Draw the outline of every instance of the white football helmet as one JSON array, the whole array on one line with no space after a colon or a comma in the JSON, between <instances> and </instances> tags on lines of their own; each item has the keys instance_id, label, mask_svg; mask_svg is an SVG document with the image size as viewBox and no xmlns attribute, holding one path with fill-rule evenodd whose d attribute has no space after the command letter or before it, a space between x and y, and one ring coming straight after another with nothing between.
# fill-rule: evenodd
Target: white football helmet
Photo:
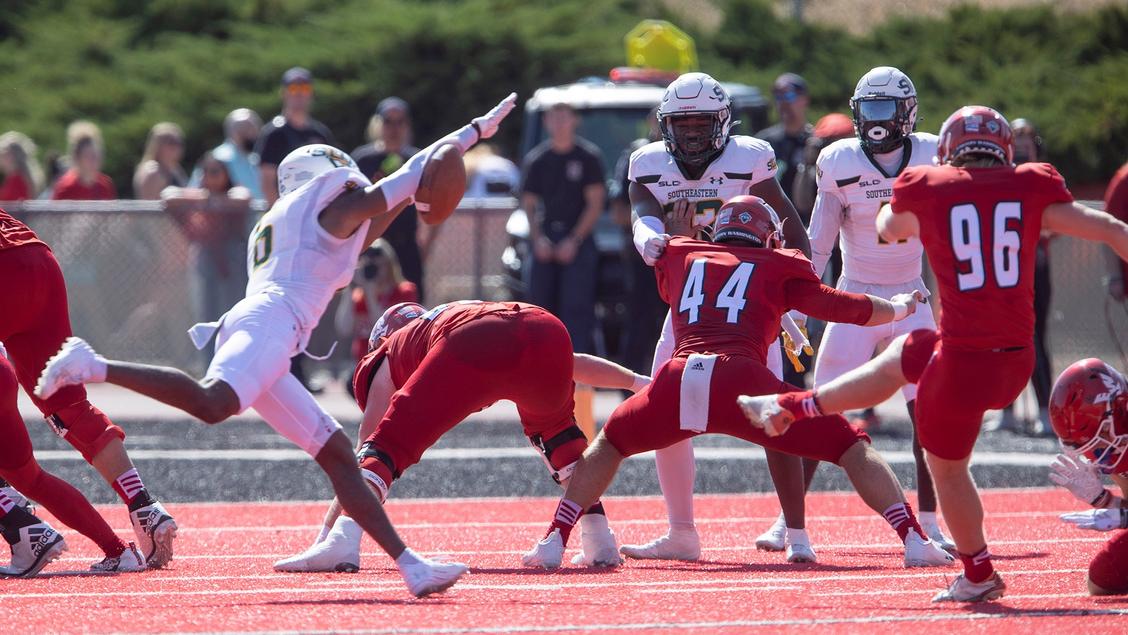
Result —
<instances>
[{"instance_id":1,"label":"white football helmet","mask_svg":"<svg viewBox=\"0 0 1128 635\"><path fill-rule=\"evenodd\" d=\"M850 102L856 134L865 149L876 154L891 152L901 145L904 139L915 130L917 119L917 93L911 80L906 74L894 67L882 66L870 70L860 79Z\"/></svg>"},{"instance_id":2,"label":"white football helmet","mask_svg":"<svg viewBox=\"0 0 1128 635\"><path fill-rule=\"evenodd\" d=\"M357 165L351 156L336 148L323 144L310 144L295 149L284 158L277 168L277 175L279 196L284 196L296 190L312 179L335 168L348 167L357 170Z\"/></svg>"},{"instance_id":3,"label":"white football helmet","mask_svg":"<svg viewBox=\"0 0 1128 635\"><path fill-rule=\"evenodd\" d=\"M668 86L657 110L657 118L666 149L674 158L689 165L706 165L723 150L728 140L732 124L730 97L720 83L706 73L693 72L681 75ZM712 132L706 134L693 130L684 132L677 130L677 119L701 116L702 114L713 118Z\"/></svg>"}]
</instances>

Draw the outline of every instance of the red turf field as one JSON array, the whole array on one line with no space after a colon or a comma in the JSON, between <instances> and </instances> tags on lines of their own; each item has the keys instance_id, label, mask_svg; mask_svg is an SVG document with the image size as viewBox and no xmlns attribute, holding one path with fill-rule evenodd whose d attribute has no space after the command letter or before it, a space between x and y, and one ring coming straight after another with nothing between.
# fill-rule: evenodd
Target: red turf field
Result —
<instances>
[{"instance_id":1,"label":"red turf field","mask_svg":"<svg viewBox=\"0 0 1128 635\"><path fill-rule=\"evenodd\" d=\"M903 570L894 533L853 495L816 493L809 498L809 528L821 562L815 565L786 565L779 554L758 553L748 545L776 513L772 495L701 496L697 507L706 560L698 564L630 562L614 571L568 568L554 574L521 569L518 555L540 535L556 503L547 499L461 499L394 501L389 508L406 540L419 552L448 554L472 565L472 574L444 596L412 600L387 559L366 539L360 574L275 574L270 567L274 559L303 549L313 537L323 507L319 504L192 504L169 506L182 526L176 558L168 569L106 578L77 574L96 559L96 549L80 536L66 532L71 551L34 580L0 580L6 632L162 632L166 631L439 633L620 632L761 632L822 626L821 632L928 632L977 630L1004 633L1080 629L1110 633L1128 631L1128 599L1091 599L1082 592L1087 560L1109 536L1068 528L1055 515L1076 507L1065 492L1038 489L996 491L985 494L992 547L1010 594L998 603L958 607L931 605L928 600L957 570ZM609 499L608 510L621 541L649 539L664 526L660 499ZM121 508L103 509L116 524L124 521Z\"/></svg>"}]
</instances>

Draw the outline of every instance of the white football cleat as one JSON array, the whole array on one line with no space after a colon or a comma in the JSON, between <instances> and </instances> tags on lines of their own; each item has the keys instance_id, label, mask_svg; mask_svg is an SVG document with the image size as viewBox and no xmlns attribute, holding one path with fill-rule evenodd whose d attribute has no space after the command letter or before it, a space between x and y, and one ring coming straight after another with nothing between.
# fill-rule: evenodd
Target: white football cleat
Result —
<instances>
[{"instance_id":1,"label":"white football cleat","mask_svg":"<svg viewBox=\"0 0 1128 635\"><path fill-rule=\"evenodd\" d=\"M35 395L41 399L48 399L63 387L70 385L101 382L105 380L106 372L106 360L97 354L89 344L79 337L70 337L63 344L57 353L49 359L42 372L35 388Z\"/></svg>"},{"instance_id":2,"label":"white football cleat","mask_svg":"<svg viewBox=\"0 0 1128 635\"><path fill-rule=\"evenodd\" d=\"M173 541L176 537L178 528L175 521L160 502L155 501L149 505L130 512L130 518L137 540L138 548L149 568L164 568L173 557Z\"/></svg>"},{"instance_id":3,"label":"white football cleat","mask_svg":"<svg viewBox=\"0 0 1128 635\"><path fill-rule=\"evenodd\" d=\"M396 561L397 566L410 592L417 598L421 598L431 594L443 592L452 586L464 575L469 571L468 566L461 563L436 561L419 556L409 549L406 549Z\"/></svg>"},{"instance_id":4,"label":"white football cleat","mask_svg":"<svg viewBox=\"0 0 1128 635\"><path fill-rule=\"evenodd\" d=\"M593 567L615 567L620 565L623 561L619 553L618 545L613 532L608 526L606 516L598 514L587 514L581 517L580 523L582 527L581 540L582 550L571 559L573 565Z\"/></svg>"},{"instance_id":5,"label":"white football cleat","mask_svg":"<svg viewBox=\"0 0 1128 635\"><path fill-rule=\"evenodd\" d=\"M107 557L90 567L90 571L110 573L137 572L146 570L147 566L143 557L133 542L129 542L123 552L118 557Z\"/></svg>"},{"instance_id":6,"label":"white football cleat","mask_svg":"<svg viewBox=\"0 0 1128 635\"><path fill-rule=\"evenodd\" d=\"M619 550L624 556L634 559L672 560L693 562L700 558L701 550L699 535L695 529L672 529L665 535L642 545L622 545Z\"/></svg>"},{"instance_id":7,"label":"white football cleat","mask_svg":"<svg viewBox=\"0 0 1128 635\"><path fill-rule=\"evenodd\" d=\"M816 555L810 544L809 538L804 530L787 529L786 534L786 558L788 563L814 563L818 561Z\"/></svg>"},{"instance_id":8,"label":"white football cleat","mask_svg":"<svg viewBox=\"0 0 1128 635\"><path fill-rule=\"evenodd\" d=\"M933 541L921 538L915 530L910 529L905 540L904 564L905 568L949 566L955 558Z\"/></svg>"},{"instance_id":9,"label":"white football cleat","mask_svg":"<svg viewBox=\"0 0 1128 635\"><path fill-rule=\"evenodd\" d=\"M974 583L967 580L963 574L959 575L946 590L942 591L932 598L932 602L958 602L969 603L990 601L1003 597L1007 587L996 571L991 577L980 583Z\"/></svg>"},{"instance_id":10,"label":"white football cleat","mask_svg":"<svg viewBox=\"0 0 1128 635\"><path fill-rule=\"evenodd\" d=\"M359 570L361 542L363 531L355 520L341 514L325 537L301 554L275 562L273 567L276 572L339 572L354 573Z\"/></svg>"},{"instance_id":11,"label":"white football cleat","mask_svg":"<svg viewBox=\"0 0 1128 635\"><path fill-rule=\"evenodd\" d=\"M19 540L11 546L11 560L8 566L0 568L0 575L27 578L33 577L48 564L58 558L68 549L62 536L44 521L18 529Z\"/></svg>"},{"instance_id":12,"label":"white football cleat","mask_svg":"<svg viewBox=\"0 0 1128 635\"><path fill-rule=\"evenodd\" d=\"M934 524L921 522L921 527L933 542L943 549L948 552L954 552L956 548L954 542L944 534L938 523Z\"/></svg>"},{"instance_id":13,"label":"white football cleat","mask_svg":"<svg viewBox=\"0 0 1128 635\"><path fill-rule=\"evenodd\" d=\"M782 513L781 513L769 529L756 538L755 545L758 550L774 552L783 551L786 545L786 522Z\"/></svg>"},{"instance_id":14,"label":"white football cleat","mask_svg":"<svg viewBox=\"0 0 1128 635\"><path fill-rule=\"evenodd\" d=\"M561 566L565 549L559 529L553 529L549 535L537 542L533 549L523 555L522 560L523 566L547 569L556 569Z\"/></svg>"},{"instance_id":15,"label":"white football cleat","mask_svg":"<svg viewBox=\"0 0 1128 635\"><path fill-rule=\"evenodd\" d=\"M796 419L792 413L781 408L778 402L778 395L772 394L759 396L749 396L743 395L738 397L737 401L745 416L754 427L761 428L770 437L781 436Z\"/></svg>"}]
</instances>

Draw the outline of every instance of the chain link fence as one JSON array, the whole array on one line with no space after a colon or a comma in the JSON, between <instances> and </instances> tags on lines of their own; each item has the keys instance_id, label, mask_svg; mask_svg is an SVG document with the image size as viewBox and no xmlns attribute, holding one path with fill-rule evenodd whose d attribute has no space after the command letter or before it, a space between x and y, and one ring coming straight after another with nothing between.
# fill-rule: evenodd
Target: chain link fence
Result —
<instances>
[{"instance_id":1,"label":"chain link fence","mask_svg":"<svg viewBox=\"0 0 1128 635\"><path fill-rule=\"evenodd\" d=\"M245 284L244 244L246 232L231 238L235 248L214 256L209 266L200 266L200 248L187 238L189 225L160 202L128 201L78 202L31 201L4 205L6 209L29 224L55 251L67 280L73 329L108 356L201 370L205 358L192 347L185 331L196 321L218 315L197 315L200 290L222 285L238 300ZM1128 344L1128 306L1110 302L1103 286L1106 269L1101 246L1060 236L1050 246L1053 291L1049 336L1055 373L1079 358L1097 356L1128 367L1119 350ZM457 212L443 224L425 268L428 305L460 299L507 299L511 279L501 259L510 240L505 226L517 202L512 199L466 200ZM325 351L338 336L333 332L331 305L311 344L312 351ZM348 342L341 342L329 368L342 373L348 366ZM232 224L248 228L262 210L253 206ZM230 275L220 284L199 272L226 270ZM220 313L233 303L233 299L217 309Z\"/></svg>"}]
</instances>

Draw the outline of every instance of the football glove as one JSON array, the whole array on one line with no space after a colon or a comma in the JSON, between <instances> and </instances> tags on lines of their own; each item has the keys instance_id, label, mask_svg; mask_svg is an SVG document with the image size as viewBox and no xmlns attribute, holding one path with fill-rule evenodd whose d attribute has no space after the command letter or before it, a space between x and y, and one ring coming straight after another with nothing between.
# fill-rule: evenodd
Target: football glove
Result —
<instances>
[{"instance_id":1,"label":"football glove","mask_svg":"<svg viewBox=\"0 0 1128 635\"><path fill-rule=\"evenodd\" d=\"M1081 459L1067 454L1058 454L1051 464L1050 480L1057 485L1066 489L1078 499L1086 504L1095 505L1104 498L1106 491L1096 466Z\"/></svg>"},{"instance_id":2,"label":"football glove","mask_svg":"<svg viewBox=\"0 0 1128 635\"><path fill-rule=\"evenodd\" d=\"M1120 508L1116 509L1096 509L1079 512L1073 512L1060 515L1062 521L1073 524L1081 529L1100 531L1107 531L1128 528L1128 509Z\"/></svg>"},{"instance_id":3,"label":"football glove","mask_svg":"<svg viewBox=\"0 0 1128 635\"><path fill-rule=\"evenodd\" d=\"M794 321L790 313L784 315L781 320L783 332L783 343L786 354L796 372L801 373L805 371L805 367L800 358L801 353L813 355L804 319L804 325L800 326Z\"/></svg>"},{"instance_id":4,"label":"football glove","mask_svg":"<svg viewBox=\"0 0 1128 635\"><path fill-rule=\"evenodd\" d=\"M510 94L486 114L472 119L472 125L477 131L479 135L479 140L487 139L495 135L502 121L514 108L516 103L517 95L515 92Z\"/></svg>"}]
</instances>

